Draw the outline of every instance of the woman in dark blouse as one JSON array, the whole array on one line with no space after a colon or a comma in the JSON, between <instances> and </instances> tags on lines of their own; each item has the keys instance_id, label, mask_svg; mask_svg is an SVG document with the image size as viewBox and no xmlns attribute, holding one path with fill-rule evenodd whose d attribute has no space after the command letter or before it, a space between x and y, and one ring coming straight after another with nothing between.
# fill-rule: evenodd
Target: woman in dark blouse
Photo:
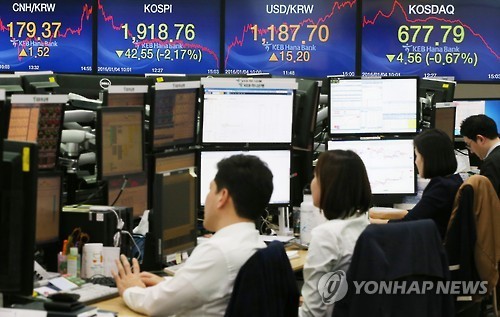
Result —
<instances>
[{"instance_id":1,"label":"woman in dark blouse","mask_svg":"<svg viewBox=\"0 0 500 317\"><path fill-rule=\"evenodd\" d=\"M430 179L430 181L424 191L420 200L402 219L396 220L388 220L389 222L408 221L422 219L433 219L442 237L445 236L448 223L452 210L455 196L459 188L463 181L460 175L455 173L457 167L457 163L454 151L453 143L446 133L438 129L429 129L423 131L415 137L414 142L415 153L416 157L415 162L420 177ZM371 223L385 223L387 220L373 219Z\"/></svg>"}]
</instances>

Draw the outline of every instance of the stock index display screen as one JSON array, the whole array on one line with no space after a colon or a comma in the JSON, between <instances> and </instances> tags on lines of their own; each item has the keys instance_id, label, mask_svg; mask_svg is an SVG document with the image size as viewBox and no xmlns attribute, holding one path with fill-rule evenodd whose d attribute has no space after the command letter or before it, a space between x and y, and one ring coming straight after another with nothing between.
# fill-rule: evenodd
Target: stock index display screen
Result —
<instances>
[{"instance_id":1,"label":"stock index display screen","mask_svg":"<svg viewBox=\"0 0 500 317\"><path fill-rule=\"evenodd\" d=\"M98 0L97 55L97 73L132 74L157 73L211 74L219 74L220 60L220 0L173 0L166 3L152 3L146 0L142 1L134 0Z\"/></svg>"},{"instance_id":2,"label":"stock index display screen","mask_svg":"<svg viewBox=\"0 0 500 317\"><path fill-rule=\"evenodd\" d=\"M362 53L361 70L363 76L384 76L417 75L423 77L452 76L459 81L500 81L500 37L497 32L500 28L500 0L456 0L452 1L434 0L382 0L380 1L364 1L362 8Z\"/></svg>"},{"instance_id":3,"label":"stock index display screen","mask_svg":"<svg viewBox=\"0 0 500 317\"><path fill-rule=\"evenodd\" d=\"M27 71L37 71L50 70L55 72L92 73L92 15L93 11L92 0L54 0L47 2L20 2L13 0L1 0L0 5L0 72Z\"/></svg>"},{"instance_id":4,"label":"stock index display screen","mask_svg":"<svg viewBox=\"0 0 500 317\"><path fill-rule=\"evenodd\" d=\"M346 1L318 0L302 2L288 0L275 2L264 0L243 1L239 0L226 0L225 15L225 55L224 68L226 74L269 73L274 75L314 77L330 75L354 75L356 52L356 0Z\"/></svg>"}]
</instances>

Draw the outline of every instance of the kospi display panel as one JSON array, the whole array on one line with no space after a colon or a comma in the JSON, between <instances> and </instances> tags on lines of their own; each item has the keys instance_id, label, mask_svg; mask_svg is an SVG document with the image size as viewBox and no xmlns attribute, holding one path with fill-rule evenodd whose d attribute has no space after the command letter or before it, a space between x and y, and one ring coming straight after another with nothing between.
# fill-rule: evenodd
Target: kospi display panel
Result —
<instances>
[{"instance_id":1,"label":"kospi display panel","mask_svg":"<svg viewBox=\"0 0 500 317\"><path fill-rule=\"evenodd\" d=\"M97 73L137 74L154 73L190 73L202 74L219 73L220 39L220 0L176 0L165 3L152 3L148 1L126 0L98 0L97 53Z\"/></svg>"},{"instance_id":2,"label":"kospi display panel","mask_svg":"<svg viewBox=\"0 0 500 317\"><path fill-rule=\"evenodd\" d=\"M13 0L5 0L0 2L0 71L10 72L15 71L32 71L51 70L55 72L82 73L92 73L92 26L93 0L55 0L48 2L34 2L30 1L20 2Z\"/></svg>"},{"instance_id":3,"label":"kospi display panel","mask_svg":"<svg viewBox=\"0 0 500 317\"><path fill-rule=\"evenodd\" d=\"M264 0L241 1L237 0L226 0L225 15L225 59L224 66L226 74L240 74L266 72L275 75L284 75L308 77L317 77L333 74L354 75L356 51L356 0L346 1L318 0L303 2L290 0L275 2Z\"/></svg>"},{"instance_id":4,"label":"kospi display panel","mask_svg":"<svg viewBox=\"0 0 500 317\"><path fill-rule=\"evenodd\" d=\"M384 0L382 1L364 1L362 8L362 55L361 68L363 76L382 76L415 75L422 77L452 76L459 81L477 81L500 80L500 38L497 33L500 28L500 2L496 0L480 0L476 1L464 0L447 1L413 0Z\"/></svg>"}]
</instances>

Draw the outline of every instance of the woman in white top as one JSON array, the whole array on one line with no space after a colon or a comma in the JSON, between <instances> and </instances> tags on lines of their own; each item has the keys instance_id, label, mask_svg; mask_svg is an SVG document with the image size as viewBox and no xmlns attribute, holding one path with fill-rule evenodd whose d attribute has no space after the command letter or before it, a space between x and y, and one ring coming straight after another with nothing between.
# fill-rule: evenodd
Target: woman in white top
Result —
<instances>
[{"instance_id":1,"label":"woman in white top","mask_svg":"<svg viewBox=\"0 0 500 317\"><path fill-rule=\"evenodd\" d=\"M357 154L349 150L333 150L322 153L318 160L311 185L311 189L314 205L321 209L328 221L318 226L312 230L312 237L303 271L304 281L302 289L303 303L299 310L299 317L310 316L318 317L331 315L333 308L333 303L325 304L325 302L333 302L328 298L324 298L325 295L329 296L325 290L318 290L318 283L325 274L340 270L347 271L355 244L360 234L369 223L366 213L370 206L371 200L371 189L364 163Z\"/></svg>"}]
</instances>

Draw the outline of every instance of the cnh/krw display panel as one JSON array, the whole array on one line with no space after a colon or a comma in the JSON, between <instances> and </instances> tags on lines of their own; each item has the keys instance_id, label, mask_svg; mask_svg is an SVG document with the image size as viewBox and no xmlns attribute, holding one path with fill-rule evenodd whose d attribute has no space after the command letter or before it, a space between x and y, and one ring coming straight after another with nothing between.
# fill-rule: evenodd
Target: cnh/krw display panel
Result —
<instances>
[{"instance_id":1,"label":"cnh/krw display panel","mask_svg":"<svg viewBox=\"0 0 500 317\"><path fill-rule=\"evenodd\" d=\"M340 149L341 150L351 150L358 154L365 164L373 194L395 194L399 195L414 194L416 189L416 173L414 161L414 148L412 139L378 139L376 140L357 140L329 141L327 145L328 150Z\"/></svg>"},{"instance_id":2,"label":"cnh/krw display panel","mask_svg":"<svg viewBox=\"0 0 500 317\"><path fill-rule=\"evenodd\" d=\"M356 59L357 17L357 5L360 1L352 0L316 0L301 2L290 0L275 2L264 0L243 1L239 0L225 0L224 46L225 50L224 68L225 74L236 74L267 73L282 76L323 77L331 74L354 75Z\"/></svg>"},{"instance_id":3,"label":"cnh/krw display panel","mask_svg":"<svg viewBox=\"0 0 500 317\"><path fill-rule=\"evenodd\" d=\"M330 134L381 134L404 133L417 133L417 93L418 79L414 77L402 77L400 78L331 78L330 83Z\"/></svg>"},{"instance_id":4,"label":"cnh/krw display panel","mask_svg":"<svg viewBox=\"0 0 500 317\"><path fill-rule=\"evenodd\" d=\"M27 71L43 71L50 70L56 72L79 73L92 73L92 53L93 15L95 11L94 2L89 0L55 0L47 2L5 0L0 2L0 72Z\"/></svg>"},{"instance_id":5,"label":"cnh/krw display panel","mask_svg":"<svg viewBox=\"0 0 500 317\"><path fill-rule=\"evenodd\" d=\"M290 150L252 150L248 151L236 150L228 151L201 151L200 158L200 204L204 205L206 196L209 191L209 187L210 183L214 178L217 172L217 163L224 158L239 154L249 155L253 155L258 157L267 164L273 175L273 183L274 189L270 200L270 204L285 205L290 203L290 177L291 155Z\"/></svg>"},{"instance_id":6,"label":"cnh/krw display panel","mask_svg":"<svg viewBox=\"0 0 500 317\"><path fill-rule=\"evenodd\" d=\"M130 74L162 73L219 74L220 60L220 19L221 9L220 0L174 0L167 2L159 2L128 0L98 0L97 39L97 73Z\"/></svg>"},{"instance_id":7,"label":"cnh/krw display panel","mask_svg":"<svg viewBox=\"0 0 500 317\"><path fill-rule=\"evenodd\" d=\"M277 143L290 144L292 139L292 131L294 92L298 86L294 79L252 78L202 78L204 93L202 108L202 143Z\"/></svg>"},{"instance_id":8,"label":"cnh/krw display panel","mask_svg":"<svg viewBox=\"0 0 500 317\"><path fill-rule=\"evenodd\" d=\"M500 38L497 31L500 27L500 2L496 0L480 0L476 1L464 0L445 1L441 0L432 1L424 0L384 0L380 1L362 1L362 19L361 68L362 76L394 76L415 75L421 77L452 77L458 81L500 81Z\"/></svg>"}]
</instances>

